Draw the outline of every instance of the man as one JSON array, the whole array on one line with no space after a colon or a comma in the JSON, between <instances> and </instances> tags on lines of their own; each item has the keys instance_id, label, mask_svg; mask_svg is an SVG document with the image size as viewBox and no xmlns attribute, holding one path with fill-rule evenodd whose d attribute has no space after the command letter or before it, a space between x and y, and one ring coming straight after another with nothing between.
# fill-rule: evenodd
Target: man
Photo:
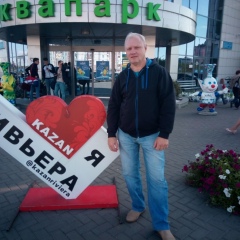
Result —
<instances>
[{"instance_id":1,"label":"man","mask_svg":"<svg viewBox=\"0 0 240 240\"><path fill-rule=\"evenodd\" d=\"M39 58L33 58L33 62L30 66L25 69L26 74L34 79L35 80L29 80L30 82L33 81L32 85L31 83L30 94L30 101L33 101L33 95L34 89L36 92L36 98L39 98L40 96L40 84L38 70ZM26 79L25 80L26 82Z\"/></svg>"},{"instance_id":2,"label":"man","mask_svg":"<svg viewBox=\"0 0 240 240\"><path fill-rule=\"evenodd\" d=\"M129 62L127 68L120 73L113 87L112 93L109 101L107 118L108 130L108 147L113 151L120 149L123 173L132 202L132 209L127 215L126 222L135 222L145 210L146 208L142 191L142 186L140 172L139 148L142 147L146 169L146 176L148 188L148 204L154 227L163 240L176 240L169 229L168 216L168 192L167 183L164 177L164 161L165 163L164 151L169 145L168 137L172 130L174 121L175 111L175 97L172 80L166 70L154 61L144 57L147 49L144 36L136 33L129 33L125 40L125 49ZM115 135L118 131L118 139Z\"/></svg>"},{"instance_id":3,"label":"man","mask_svg":"<svg viewBox=\"0 0 240 240\"><path fill-rule=\"evenodd\" d=\"M47 95L51 95L50 89L51 84L54 80L55 70L54 66L50 63L49 64L48 58L43 58L43 62L44 64L42 68L42 74L43 78L45 81L46 88L47 92Z\"/></svg>"},{"instance_id":4,"label":"man","mask_svg":"<svg viewBox=\"0 0 240 240\"><path fill-rule=\"evenodd\" d=\"M54 91L54 95L57 96L59 96L59 90L60 92L60 97L65 101L66 96L65 92L65 88L64 73L65 69L63 65L63 61L59 60L58 63L58 67L56 69L57 76L56 83Z\"/></svg>"}]
</instances>

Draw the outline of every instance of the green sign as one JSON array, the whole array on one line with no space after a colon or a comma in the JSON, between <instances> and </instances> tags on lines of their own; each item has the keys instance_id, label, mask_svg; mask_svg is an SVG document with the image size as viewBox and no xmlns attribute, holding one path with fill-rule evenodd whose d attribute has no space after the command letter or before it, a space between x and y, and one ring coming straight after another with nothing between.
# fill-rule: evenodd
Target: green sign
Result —
<instances>
[{"instance_id":1,"label":"green sign","mask_svg":"<svg viewBox=\"0 0 240 240\"><path fill-rule=\"evenodd\" d=\"M138 1L134 0L122 0L122 15L121 22L127 24L129 19L133 19L138 16L139 12L139 5ZM95 5L94 12L95 16L100 18L103 17L111 17L111 5L110 0L95 0ZM53 17L55 16L55 9L54 7L55 3L51 0L39 0L38 4L40 7L38 10L38 15L44 18ZM29 1L16 1L16 18L23 19L30 18L32 14L31 10L32 6ZM72 16L72 9L75 8L76 16L82 16L82 0L64 0L65 10L65 16ZM162 4L154 4L150 2L146 4L146 20L160 21L161 20L157 12ZM12 18L10 14L12 5L8 3L0 5L0 21L12 21Z\"/></svg>"}]
</instances>

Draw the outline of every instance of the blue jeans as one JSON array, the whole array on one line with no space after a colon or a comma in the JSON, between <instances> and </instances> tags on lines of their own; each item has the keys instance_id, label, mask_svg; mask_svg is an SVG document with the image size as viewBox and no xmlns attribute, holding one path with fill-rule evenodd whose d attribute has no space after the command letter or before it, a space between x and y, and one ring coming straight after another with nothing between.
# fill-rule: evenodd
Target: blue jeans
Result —
<instances>
[{"instance_id":1,"label":"blue jeans","mask_svg":"<svg viewBox=\"0 0 240 240\"><path fill-rule=\"evenodd\" d=\"M29 96L30 94L30 101L33 101L33 93L35 89L36 93L36 99L40 97L40 82L38 79L38 87L34 86L34 84L31 85L30 91Z\"/></svg>"},{"instance_id":2,"label":"blue jeans","mask_svg":"<svg viewBox=\"0 0 240 240\"><path fill-rule=\"evenodd\" d=\"M134 138L119 129L118 134L119 143L120 147L120 153L122 165L123 173L132 202L132 208L134 211L141 212L145 209L145 203L143 194L142 189L142 184L140 172L140 160L139 155L140 145L143 151L144 160L146 171L146 178L148 190L148 201L149 209L152 219L153 227L156 231L165 230L169 230L168 215L168 188L167 183L164 176L164 172L165 158L164 151L158 151L153 148L154 142L158 136L158 133L153 134L145 137L139 138Z\"/></svg>"},{"instance_id":3,"label":"blue jeans","mask_svg":"<svg viewBox=\"0 0 240 240\"><path fill-rule=\"evenodd\" d=\"M65 92L65 83L63 82L56 82L55 88L54 90L54 94L55 96L59 96L58 93L60 89L61 97L65 102L65 95L66 97Z\"/></svg>"},{"instance_id":4,"label":"blue jeans","mask_svg":"<svg viewBox=\"0 0 240 240\"><path fill-rule=\"evenodd\" d=\"M50 86L51 86L51 82L54 81L54 77L52 78L47 78L46 77L45 82L47 93L47 95L51 95Z\"/></svg>"}]
</instances>

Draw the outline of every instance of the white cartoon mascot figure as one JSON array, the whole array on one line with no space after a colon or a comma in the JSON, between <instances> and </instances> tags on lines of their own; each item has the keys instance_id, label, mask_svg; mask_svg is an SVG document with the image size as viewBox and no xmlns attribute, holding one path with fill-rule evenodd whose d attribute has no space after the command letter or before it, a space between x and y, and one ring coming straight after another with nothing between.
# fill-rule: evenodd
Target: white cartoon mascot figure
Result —
<instances>
[{"instance_id":1,"label":"white cartoon mascot figure","mask_svg":"<svg viewBox=\"0 0 240 240\"><path fill-rule=\"evenodd\" d=\"M198 108L197 109L198 113L202 111L208 106L210 114L215 112L215 107L216 97L220 95L228 92L228 88L224 88L224 89L220 91L216 91L218 87L218 84L215 78L212 77L212 72L216 64L206 64L207 70L207 77L203 80L198 80L200 86L202 90L203 91L199 91L192 94L189 96L199 96L200 98L200 103Z\"/></svg>"}]
</instances>

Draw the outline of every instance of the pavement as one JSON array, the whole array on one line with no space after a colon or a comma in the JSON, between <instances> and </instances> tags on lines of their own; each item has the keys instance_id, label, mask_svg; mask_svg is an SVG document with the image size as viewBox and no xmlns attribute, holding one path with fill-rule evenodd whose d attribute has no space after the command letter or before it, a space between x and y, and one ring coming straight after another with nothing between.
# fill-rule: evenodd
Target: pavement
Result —
<instances>
[{"instance_id":1,"label":"pavement","mask_svg":"<svg viewBox=\"0 0 240 240\"><path fill-rule=\"evenodd\" d=\"M119 157L103 172L97 178L91 185L112 184L115 178L118 194L119 208L100 209L66 210L31 212L18 212L19 207L32 183L40 187L45 186L40 180L2 149L0 150L0 239L19 240L52 240L129 240L141 240L146 239L150 240L161 239L153 229L148 208L138 221L130 224L125 222L125 216L131 208L131 202L121 172L121 165ZM182 171L183 166L190 160L195 160L195 154L203 150L207 144L211 144L220 149L233 149L239 153L240 132L234 135L227 132L225 128L234 124L239 117L239 110L231 109L229 104L224 105L220 102L216 108L217 116L204 116L197 114L196 109L199 103L189 102L186 106L176 109L176 116L174 129L170 137L170 145L166 152L166 162L165 173L169 188L169 220L172 232L178 240L240 240L240 217L228 213L225 209L214 207L209 204L205 195L198 192L198 190L185 184L185 175ZM24 113L29 101L28 99L17 99L17 106ZM147 199L147 189L145 181L145 170L141 153L143 188L144 193ZM100 98L107 108L108 98Z\"/></svg>"}]
</instances>

